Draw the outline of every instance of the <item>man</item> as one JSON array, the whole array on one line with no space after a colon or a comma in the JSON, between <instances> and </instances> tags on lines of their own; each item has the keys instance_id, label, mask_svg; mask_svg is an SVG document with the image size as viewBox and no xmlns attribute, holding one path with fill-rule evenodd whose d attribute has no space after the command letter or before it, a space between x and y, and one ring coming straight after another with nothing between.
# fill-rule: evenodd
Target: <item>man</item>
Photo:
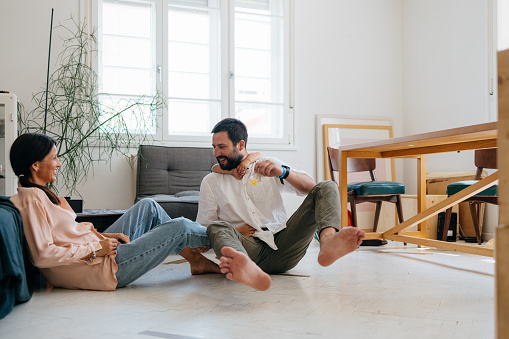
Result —
<instances>
[{"instance_id":1,"label":"man","mask_svg":"<svg viewBox=\"0 0 509 339\"><path fill-rule=\"evenodd\" d=\"M270 273L280 273L294 268L303 257L316 231L319 231L320 247L318 261L321 266L329 266L341 257L355 250L360 244L365 236L364 231L351 227L340 229L340 213L339 192L336 184L331 181L322 182L316 185L313 179L303 171L294 170L275 158L261 158L249 167L244 177L240 180L232 175L213 173L204 178L201 185L199 207L197 222L207 227L207 234L216 254L220 260L221 271L227 278L259 290L267 290L271 284ZM213 135L212 146L219 165L224 170L234 170L240 162L248 156L246 148L248 135L245 125L237 119L228 118L218 122L212 131ZM294 214L288 220L283 203L281 192L295 192L302 195L307 194L306 199Z\"/></svg>"}]
</instances>

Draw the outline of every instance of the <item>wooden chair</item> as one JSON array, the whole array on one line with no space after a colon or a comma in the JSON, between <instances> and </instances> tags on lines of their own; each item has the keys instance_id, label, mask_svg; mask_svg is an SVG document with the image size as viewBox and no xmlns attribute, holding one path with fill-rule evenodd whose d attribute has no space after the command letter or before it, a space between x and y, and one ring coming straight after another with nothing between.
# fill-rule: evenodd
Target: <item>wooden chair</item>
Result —
<instances>
[{"instance_id":1,"label":"wooden chair","mask_svg":"<svg viewBox=\"0 0 509 339\"><path fill-rule=\"evenodd\" d=\"M374 171L376 167L376 159L372 158L348 158L347 163L347 173L369 171L372 181L352 183L348 184L348 201L350 204L352 215L353 226L358 227L357 218L356 205L363 202L371 202L376 204L373 232L377 231L378 224L381 210L382 202L390 202L396 204L398 216L400 223L404 222L401 204L401 194L405 194L405 186L400 183L389 181L377 181L375 175ZM334 176L334 172L338 172L339 160L339 153L338 149L327 147L328 152L329 168L332 179L339 185Z\"/></svg>"},{"instance_id":2,"label":"wooden chair","mask_svg":"<svg viewBox=\"0 0 509 339\"><path fill-rule=\"evenodd\" d=\"M483 169L497 169L497 149L495 148L488 149L476 150L474 162L477 169L475 180L462 181L450 184L447 187L447 195L450 196L470 186L480 180L482 175ZM485 190L463 201L469 203L470 210L478 244L481 245L482 241L480 232L478 210L480 203L489 203L498 205L498 183ZM451 217L452 207L446 210L443 235L442 240L446 242Z\"/></svg>"}]
</instances>

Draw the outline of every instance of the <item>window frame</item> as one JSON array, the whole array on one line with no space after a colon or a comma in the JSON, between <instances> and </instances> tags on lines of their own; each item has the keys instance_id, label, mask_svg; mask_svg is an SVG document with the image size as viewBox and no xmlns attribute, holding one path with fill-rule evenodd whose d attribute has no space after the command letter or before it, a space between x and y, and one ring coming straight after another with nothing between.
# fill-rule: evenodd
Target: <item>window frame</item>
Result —
<instances>
[{"instance_id":1,"label":"window frame","mask_svg":"<svg viewBox=\"0 0 509 339\"><path fill-rule=\"evenodd\" d=\"M249 144L251 149L266 150L288 150L295 149L294 130L295 132L293 69L293 0L282 0L284 4L284 78L283 82L284 90L283 116L284 130L282 138L257 138L250 135ZM234 66L234 34L235 4L234 0L217 0L220 2L221 38L220 85L221 119L235 116L235 94L234 79L230 76L233 72ZM170 0L141 0L153 3L156 11L155 17L156 65L156 89L167 98L168 84L168 43L166 34L168 30L167 11ZM156 144L176 146L195 147L209 147L211 140L211 135L202 136L182 135L170 135L168 129L168 108L166 106L157 113L157 130L154 136ZM98 42L99 52L101 49L101 28L99 24L102 20L102 0L80 0L84 15L82 19L87 20L92 27L98 27ZM99 60L94 60L93 67L100 73Z\"/></svg>"}]
</instances>

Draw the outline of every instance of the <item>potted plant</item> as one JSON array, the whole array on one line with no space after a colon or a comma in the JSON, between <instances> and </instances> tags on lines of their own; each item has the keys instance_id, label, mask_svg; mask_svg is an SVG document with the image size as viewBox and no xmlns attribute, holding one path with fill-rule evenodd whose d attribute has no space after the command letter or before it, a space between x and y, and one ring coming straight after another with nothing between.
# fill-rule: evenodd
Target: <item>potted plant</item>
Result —
<instances>
[{"instance_id":1,"label":"potted plant","mask_svg":"<svg viewBox=\"0 0 509 339\"><path fill-rule=\"evenodd\" d=\"M110 161L113 155L130 156L129 149L151 141L150 133L141 132L155 130L156 112L163 106L163 100L159 94L153 97L141 96L135 99L115 101L98 92L98 77L91 65L91 60L96 52L97 41L94 33L88 34L85 25L77 22L71 18L69 27L62 25L55 27L66 32L62 37L63 48L58 57L58 67L48 78L47 89L32 95L36 106L31 112L19 112L19 133L32 132L47 134L57 141L58 155L62 164L58 179L58 186L66 191L66 195L77 195L81 197L76 186L85 182L95 161Z\"/></svg>"}]
</instances>

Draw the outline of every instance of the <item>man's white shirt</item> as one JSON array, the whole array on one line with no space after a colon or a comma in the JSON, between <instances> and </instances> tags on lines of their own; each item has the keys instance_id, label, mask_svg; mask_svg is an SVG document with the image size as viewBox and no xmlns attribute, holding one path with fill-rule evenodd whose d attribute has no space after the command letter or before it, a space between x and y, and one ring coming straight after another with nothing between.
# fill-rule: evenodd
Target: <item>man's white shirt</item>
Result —
<instances>
[{"instance_id":1,"label":"man's white shirt","mask_svg":"<svg viewBox=\"0 0 509 339\"><path fill-rule=\"evenodd\" d=\"M197 222L205 226L214 221L225 221L229 223L235 228L247 224L256 229L254 236L265 242L272 248L277 250L274 240L273 234L285 229L288 218L285 210L281 193L295 193L302 196L292 185L285 181L283 186L278 177L264 177L254 172L255 162L246 170L244 177L240 180L231 175L212 173L206 176L201 183L199 206L197 218ZM269 160L280 166L285 164L276 158L261 158L257 161ZM291 169L291 171L308 174L303 171Z\"/></svg>"}]
</instances>

